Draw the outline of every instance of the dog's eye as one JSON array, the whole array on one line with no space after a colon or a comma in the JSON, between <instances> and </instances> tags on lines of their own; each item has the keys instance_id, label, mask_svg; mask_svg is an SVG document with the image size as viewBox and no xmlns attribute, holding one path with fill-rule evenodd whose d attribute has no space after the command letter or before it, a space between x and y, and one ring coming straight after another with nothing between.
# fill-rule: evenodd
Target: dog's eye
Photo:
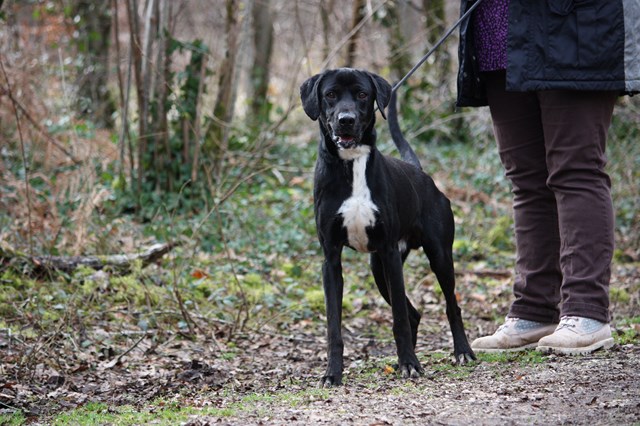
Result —
<instances>
[{"instance_id":1,"label":"dog's eye","mask_svg":"<svg viewBox=\"0 0 640 426\"><path fill-rule=\"evenodd\" d=\"M335 92L331 91L330 91L325 94L325 96L326 98L332 100L336 99L337 96Z\"/></svg>"},{"instance_id":2,"label":"dog's eye","mask_svg":"<svg viewBox=\"0 0 640 426\"><path fill-rule=\"evenodd\" d=\"M365 92L359 92L357 96L359 100L360 99L363 100L367 98L368 96L369 95Z\"/></svg>"}]
</instances>

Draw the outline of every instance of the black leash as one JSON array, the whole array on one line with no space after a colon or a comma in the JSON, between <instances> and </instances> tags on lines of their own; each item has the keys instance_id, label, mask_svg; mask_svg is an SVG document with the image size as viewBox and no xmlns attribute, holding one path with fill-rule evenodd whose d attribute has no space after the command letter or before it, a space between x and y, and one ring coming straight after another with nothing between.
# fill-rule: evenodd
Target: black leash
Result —
<instances>
[{"instance_id":1,"label":"black leash","mask_svg":"<svg viewBox=\"0 0 640 426\"><path fill-rule=\"evenodd\" d=\"M477 0L458 20L426 54L422 58L401 80L394 85L392 89L392 93L397 91L398 88L431 56L444 42L459 25L469 16L482 1L483 0Z\"/></svg>"}]
</instances>

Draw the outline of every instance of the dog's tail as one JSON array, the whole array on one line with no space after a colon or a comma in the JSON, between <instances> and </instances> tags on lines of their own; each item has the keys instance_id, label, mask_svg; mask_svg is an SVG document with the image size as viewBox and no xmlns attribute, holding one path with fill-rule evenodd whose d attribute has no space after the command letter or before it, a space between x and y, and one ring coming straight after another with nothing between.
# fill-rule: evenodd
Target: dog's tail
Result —
<instances>
[{"instance_id":1,"label":"dog's tail","mask_svg":"<svg viewBox=\"0 0 640 426\"><path fill-rule=\"evenodd\" d=\"M397 100L396 92L393 90L390 100L387 113L387 118L391 135L394 143L398 149L401 155L401 157L404 161L414 165L420 169L422 169L419 159L403 135L398 122L397 105L396 106Z\"/></svg>"}]
</instances>

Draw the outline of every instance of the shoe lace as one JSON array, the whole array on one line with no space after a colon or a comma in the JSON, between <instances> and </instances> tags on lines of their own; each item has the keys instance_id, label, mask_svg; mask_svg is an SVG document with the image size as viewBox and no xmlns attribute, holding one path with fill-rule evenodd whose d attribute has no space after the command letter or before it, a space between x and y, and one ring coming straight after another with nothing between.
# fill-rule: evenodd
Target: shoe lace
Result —
<instances>
[{"instance_id":1,"label":"shoe lace","mask_svg":"<svg viewBox=\"0 0 640 426\"><path fill-rule=\"evenodd\" d=\"M561 319L556 331L565 328L575 328L579 319L578 317L574 317L569 316L561 318Z\"/></svg>"},{"instance_id":2,"label":"shoe lace","mask_svg":"<svg viewBox=\"0 0 640 426\"><path fill-rule=\"evenodd\" d=\"M505 322L501 325L500 325L496 331L496 333L508 328L512 325L514 325L518 320L517 318L513 318L507 317L506 319L505 317Z\"/></svg>"}]
</instances>

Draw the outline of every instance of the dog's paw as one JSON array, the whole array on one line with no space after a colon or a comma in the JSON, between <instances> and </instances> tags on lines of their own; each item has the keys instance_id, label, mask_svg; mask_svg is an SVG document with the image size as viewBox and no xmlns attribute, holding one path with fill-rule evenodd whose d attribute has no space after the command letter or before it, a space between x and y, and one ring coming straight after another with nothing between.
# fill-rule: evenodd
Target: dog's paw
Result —
<instances>
[{"instance_id":1,"label":"dog's paw","mask_svg":"<svg viewBox=\"0 0 640 426\"><path fill-rule=\"evenodd\" d=\"M453 361L454 365L464 365L469 364L476 360L476 357L472 350L467 351L469 352L464 352L456 354L455 355Z\"/></svg>"},{"instance_id":2,"label":"dog's paw","mask_svg":"<svg viewBox=\"0 0 640 426\"><path fill-rule=\"evenodd\" d=\"M318 388L328 388L342 385L342 380L340 376L334 375L326 375L321 378Z\"/></svg>"},{"instance_id":3,"label":"dog's paw","mask_svg":"<svg viewBox=\"0 0 640 426\"><path fill-rule=\"evenodd\" d=\"M415 362L399 364L398 369L402 377L406 379L413 378L420 378L424 371L418 361Z\"/></svg>"}]
</instances>

